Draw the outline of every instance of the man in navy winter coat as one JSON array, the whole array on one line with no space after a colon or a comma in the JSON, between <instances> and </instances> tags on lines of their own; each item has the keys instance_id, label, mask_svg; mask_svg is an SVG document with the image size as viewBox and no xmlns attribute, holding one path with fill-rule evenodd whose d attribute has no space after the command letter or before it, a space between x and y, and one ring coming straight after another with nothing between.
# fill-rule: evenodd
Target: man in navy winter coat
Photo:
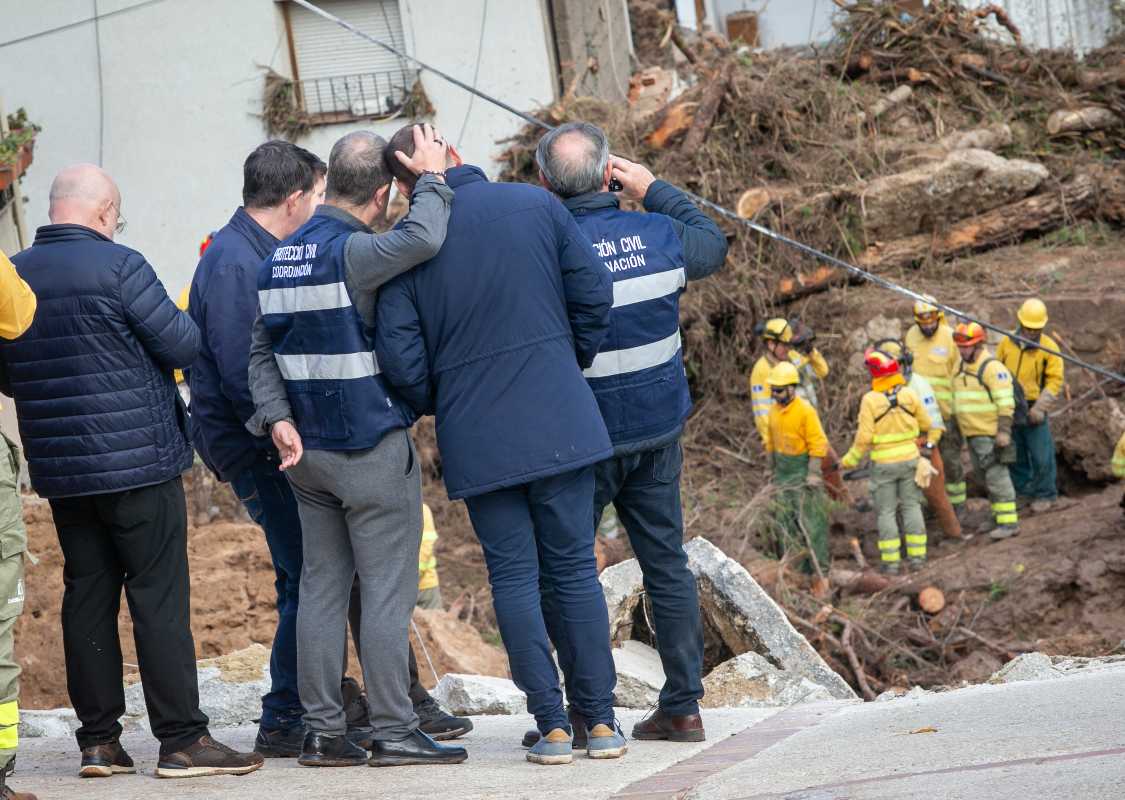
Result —
<instances>
[{"instance_id":1,"label":"man in navy winter coat","mask_svg":"<svg viewBox=\"0 0 1125 800\"><path fill-rule=\"evenodd\" d=\"M375 349L383 373L418 414L434 414L445 482L451 498L464 498L486 558L496 614L515 683L524 691L543 737L527 755L535 763L569 763L573 744L539 598L539 581L552 586L559 599L561 628L583 647L577 649L570 698L589 728L587 751L593 757L617 757L625 753L625 740L615 722L611 700L616 677L610 650L607 610L596 572L593 513L593 464L611 455L610 439L581 369L590 365L606 333L611 299L611 282L568 213L554 197L536 186L490 183L479 168L465 165L452 149L445 180L455 193L446 241L436 257L388 283L380 292ZM414 178L391 161L400 190L409 195ZM410 151L409 132L399 131L388 149Z\"/></svg>"},{"instance_id":2,"label":"man in navy winter coat","mask_svg":"<svg viewBox=\"0 0 1125 800\"><path fill-rule=\"evenodd\" d=\"M644 166L611 156L604 132L589 123L567 123L544 135L536 151L542 182L563 200L612 279L614 295L611 332L585 374L597 399L614 445L613 457L596 465L595 517L599 519L608 504L613 503L641 567L646 593L652 604L657 645L666 678L656 711L633 727L633 738L702 741L705 735L697 701L702 697L703 638L696 587L683 546L683 523L679 485L682 459L679 439L691 406L679 330L679 299L687 282L713 274L726 261L727 245L723 232L678 189L655 178ZM568 687L574 668L574 654L561 627L551 629ZM618 196L608 191L611 177L618 179L627 198L642 203L647 213L620 210ZM543 599L547 620L558 620L559 598L546 585Z\"/></svg>"},{"instance_id":3,"label":"man in navy winter coat","mask_svg":"<svg viewBox=\"0 0 1125 800\"><path fill-rule=\"evenodd\" d=\"M49 500L65 562L62 619L68 690L81 725L77 732L84 777L135 771L119 740L125 704L117 623L122 586L129 606L151 728L161 744L156 774L165 777L191 777L223 773L242 774L262 766L261 755L237 753L211 739L199 706L194 644L190 627L185 497L180 475L193 463L184 414L172 370L189 366L199 350L199 332L192 320L175 306L143 255L112 241L124 227L120 193L110 176L94 165L78 165L59 172L50 188L50 225L39 228L33 246L11 259L39 300L35 322L21 338L0 345L0 390L14 397L33 488Z\"/></svg>"}]
</instances>

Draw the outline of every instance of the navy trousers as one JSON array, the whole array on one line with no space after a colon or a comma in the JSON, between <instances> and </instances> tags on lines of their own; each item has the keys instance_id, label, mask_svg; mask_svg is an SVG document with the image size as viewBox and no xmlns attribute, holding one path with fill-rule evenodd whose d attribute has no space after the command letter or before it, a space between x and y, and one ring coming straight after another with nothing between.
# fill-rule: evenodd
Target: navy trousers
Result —
<instances>
[{"instance_id":1,"label":"navy trousers","mask_svg":"<svg viewBox=\"0 0 1125 800\"><path fill-rule=\"evenodd\" d=\"M1016 493L1037 500L1055 500L1057 496L1057 469L1055 448L1048 421L1036 425L1018 425L1013 427L1012 436L1017 452L1016 462L1008 467Z\"/></svg>"},{"instance_id":2,"label":"navy trousers","mask_svg":"<svg viewBox=\"0 0 1125 800\"><path fill-rule=\"evenodd\" d=\"M662 448L608 459L595 466L596 485L594 506L595 518L599 520L607 504L613 503L642 571L645 590L652 605L656 644L666 678L659 700L660 708L669 715L693 715L699 712L698 702L703 696L702 674L704 646L696 582L688 567L688 559L683 547L683 522L679 482L682 466L682 452L678 441ZM569 688L573 654L555 639L560 664ZM555 596L549 591L543 591L544 612L549 622L557 617Z\"/></svg>"},{"instance_id":3,"label":"navy trousers","mask_svg":"<svg viewBox=\"0 0 1125 800\"><path fill-rule=\"evenodd\" d=\"M610 649L607 607L598 578L594 550L594 468L589 467L465 499L469 514L485 555L499 628L508 656L514 682L527 696L528 711L534 715L541 734L556 728L570 730L540 597L540 585L545 585L557 600L550 627L572 654L568 690L571 703L590 725L614 723L612 699L617 677Z\"/></svg>"},{"instance_id":4,"label":"navy trousers","mask_svg":"<svg viewBox=\"0 0 1125 800\"><path fill-rule=\"evenodd\" d=\"M263 529L275 571L278 614L278 625L274 637L270 660L271 690L262 699L261 727L269 731L301 725L303 712L297 685L296 623L299 600L299 588L302 564L302 533L296 500L286 477L278 468L277 456L271 452L263 452L253 464L231 481L232 487L253 521Z\"/></svg>"}]
</instances>

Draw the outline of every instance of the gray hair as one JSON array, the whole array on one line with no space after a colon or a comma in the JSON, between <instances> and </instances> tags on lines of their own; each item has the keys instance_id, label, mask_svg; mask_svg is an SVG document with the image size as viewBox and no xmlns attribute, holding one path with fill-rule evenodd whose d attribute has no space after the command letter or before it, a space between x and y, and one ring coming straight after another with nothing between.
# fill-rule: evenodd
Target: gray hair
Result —
<instances>
[{"instance_id":1,"label":"gray hair","mask_svg":"<svg viewBox=\"0 0 1125 800\"><path fill-rule=\"evenodd\" d=\"M536 161L548 184L560 197L569 198L601 189L606 168L609 161L609 149L606 134L598 127L588 122L572 122L561 125L543 136L537 146Z\"/></svg>"},{"instance_id":2,"label":"gray hair","mask_svg":"<svg viewBox=\"0 0 1125 800\"><path fill-rule=\"evenodd\" d=\"M378 190L390 184L392 177L385 164L384 153L387 142L381 137L366 129L347 134L337 141L331 150L327 175L326 200L340 202L355 206L367 205Z\"/></svg>"}]
</instances>

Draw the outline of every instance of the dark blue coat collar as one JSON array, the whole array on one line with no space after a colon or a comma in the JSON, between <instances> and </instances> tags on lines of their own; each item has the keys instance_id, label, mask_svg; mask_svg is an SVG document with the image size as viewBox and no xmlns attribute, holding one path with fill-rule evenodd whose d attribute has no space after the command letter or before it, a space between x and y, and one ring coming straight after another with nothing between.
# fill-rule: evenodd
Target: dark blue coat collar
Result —
<instances>
[{"instance_id":1,"label":"dark blue coat collar","mask_svg":"<svg viewBox=\"0 0 1125 800\"><path fill-rule=\"evenodd\" d=\"M463 164L463 165L451 168L446 171L446 182L451 188L455 189L462 185L477 182L487 182L488 178L480 168L473 165Z\"/></svg>"},{"instance_id":2,"label":"dark blue coat collar","mask_svg":"<svg viewBox=\"0 0 1125 800\"><path fill-rule=\"evenodd\" d=\"M96 240L111 242L109 238L98 232L88 227L76 224L52 224L37 228L34 244L37 245L67 241L77 241L85 239Z\"/></svg>"},{"instance_id":3,"label":"dark blue coat collar","mask_svg":"<svg viewBox=\"0 0 1125 800\"><path fill-rule=\"evenodd\" d=\"M228 224L230 228L243 236L249 243L259 257L264 258L277 246L279 240L254 220L244 207L239 207L234 213Z\"/></svg>"},{"instance_id":4,"label":"dark blue coat collar","mask_svg":"<svg viewBox=\"0 0 1125 800\"><path fill-rule=\"evenodd\" d=\"M618 196L610 192L589 192L575 197L562 199L564 206L573 214L583 214L609 208L618 209L620 205Z\"/></svg>"},{"instance_id":5,"label":"dark blue coat collar","mask_svg":"<svg viewBox=\"0 0 1125 800\"><path fill-rule=\"evenodd\" d=\"M314 218L319 217L331 219L343 223L357 232L373 233L372 229L353 215L346 211L338 207L326 204L316 207L313 216Z\"/></svg>"}]
</instances>

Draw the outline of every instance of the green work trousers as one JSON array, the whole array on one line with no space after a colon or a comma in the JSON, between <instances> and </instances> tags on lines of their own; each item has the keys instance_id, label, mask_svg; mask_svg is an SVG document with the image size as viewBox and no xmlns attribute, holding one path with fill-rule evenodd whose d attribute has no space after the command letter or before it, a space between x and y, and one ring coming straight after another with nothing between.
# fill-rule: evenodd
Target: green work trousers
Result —
<instances>
[{"instance_id":1,"label":"green work trousers","mask_svg":"<svg viewBox=\"0 0 1125 800\"><path fill-rule=\"evenodd\" d=\"M885 564L899 563L901 559L902 542L898 522L898 514L901 510L907 556L912 559L925 559L927 539L922 510L922 492L914 479L918 458L903 462L891 463L876 463L872 465L871 480L872 493L877 514L878 540L881 561Z\"/></svg>"},{"instance_id":2,"label":"green work trousers","mask_svg":"<svg viewBox=\"0 0 1125 800\"><path fill-rule=\"evenodd\" d=\"M1001 452L996 447L995 437L987 436L974 436L967 439L974 471L984 480L989 496L994 519L998 525L1014 525L1018 523L1018 516L1016 504L1016 495L1007 464L1001 458Z\"/></svg>"},{"instance_id":3,"label":"green work trousers","mask_svg":"<svg viewBox=\"0 0 1125 800\"><path fill-rule=\"evenodd\" d=\"M827 499L822 489L807 486L809 455L791 456L774 453L773 458L773 477L777 492L771 509L774 522L777 549L779 557L790 551L810 550L822 572L827 574L830 564L827 529L828 525ZM816 566L808 556L800 561L800 569L808 574L816 574Z\"/></svg>"},{"instance_id":4,"label":"green work trousers","mask_svg":"<svg viewBox=\"0 0 1125 800\"><path fill-rule=\"evenodd\" d=\"M18 698L20 667L15 658L13 635L15 624L24 607L24 557L27 541L18 486L19 464L19 450L6 436L0 442L0 771L7 767L15 756L18 742Z\"/></svg>"},{"instance_id":5,"label":"green work trousers","mask_svg":"<svg viewBox=\"0 0 1125 800\"><path fill-rule=\"evenodd\" d=\"M956 509L965 503L967 496L967 488L961 455L964 444L964 440L955 419L950 419L947 423L947 427L939 442L939 450L944 467L945 483L946 492L951 505Z\"/></svg>"}]
</instances>

